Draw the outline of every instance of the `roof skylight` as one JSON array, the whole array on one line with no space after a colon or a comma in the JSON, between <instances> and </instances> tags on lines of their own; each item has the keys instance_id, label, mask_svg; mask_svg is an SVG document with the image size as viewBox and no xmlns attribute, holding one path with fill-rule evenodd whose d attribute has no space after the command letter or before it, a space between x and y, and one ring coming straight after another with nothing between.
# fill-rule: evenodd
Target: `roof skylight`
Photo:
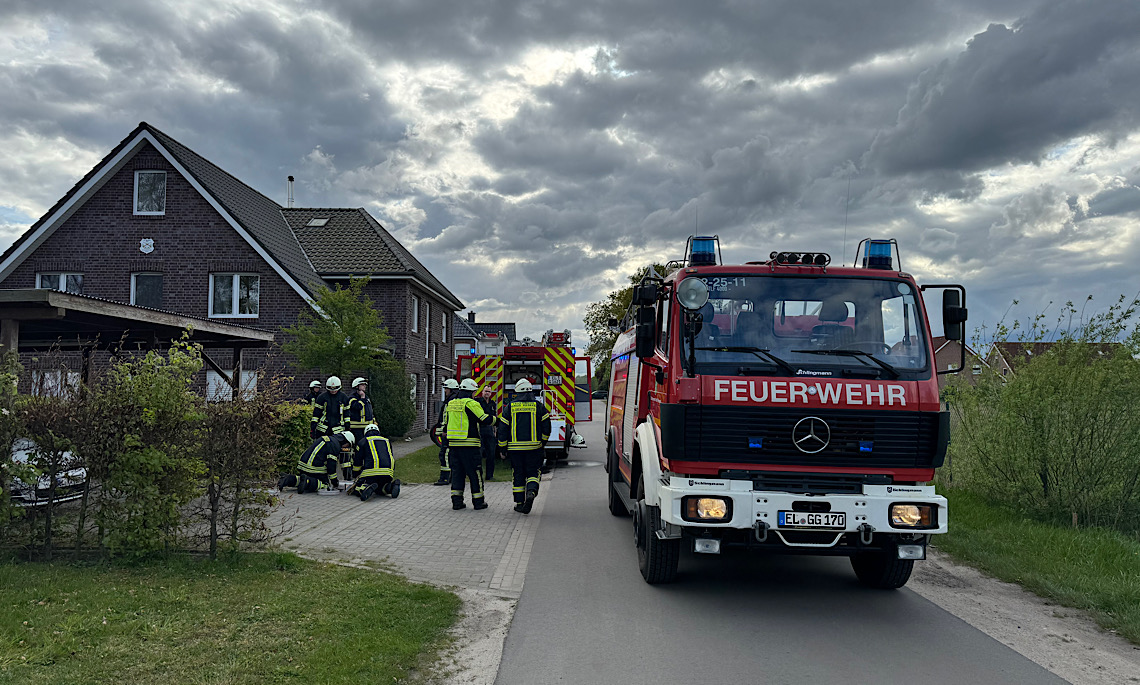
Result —
<instances>
[{"instance_id":1,"label":"roof skylight","mask_svg":"<svg viewBox=\"0 0 1140 685\"><path fill-rule=\"evenodd\" d=\"M313 218L305 225L308 227L323 227L328 223L329 219L327 218Z\"/></svg>"}]
</instances>

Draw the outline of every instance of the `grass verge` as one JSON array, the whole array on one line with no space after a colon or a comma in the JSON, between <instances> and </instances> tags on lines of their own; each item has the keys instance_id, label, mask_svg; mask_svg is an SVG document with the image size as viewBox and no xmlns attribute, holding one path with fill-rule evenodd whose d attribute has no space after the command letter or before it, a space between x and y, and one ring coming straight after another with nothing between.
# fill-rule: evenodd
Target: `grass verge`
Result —
<instances>
[{"instance_id":1,"label":"grass verge","mask_svg":"<svg viewBox=\"0 0 1140 685\"><path fill-rule=\"evenodd\" d=\"M941 550L1002 580L1016 583L1041 596L1067 606L1088 611L1103 628L1115 631L1133 643L1140 644L1140 542L1111 530L1066 528L1030 519L1009 509L995 505L967 491L950 488L943 493L950 502L950 533L935 537L935 544Z\"/></svg>"},{"instance_id":2,"label":"grass verge","mask_svg":"<svg viewBox=\"0 0 1140 685\"><path fill-rule=\"evenodd\" d=\"M453 594L385 573L312 562L286 553L245 555L221 562L184 559L134 567L58 565L38 563L0 563L0 683L224 683L244 684L312 682L330 683L405 682L416 668L432 658L457 616L460 600Z\"/></svg>"},{"instance_id":3,"label":"grass verge","mask_svg":"<svg viewBox=\"0 0 1140 685\"><path fill-rule=\"evenodd\" d=\"M433 483L438 479L439 475L438 447L432 445L418 450L406 456L396 460L395 469L396 477L405 483ZM507 460L499 460L496 465L496 476L491 482L500 482L512 480L511 467Z\"/></svg>"}]
</instances>

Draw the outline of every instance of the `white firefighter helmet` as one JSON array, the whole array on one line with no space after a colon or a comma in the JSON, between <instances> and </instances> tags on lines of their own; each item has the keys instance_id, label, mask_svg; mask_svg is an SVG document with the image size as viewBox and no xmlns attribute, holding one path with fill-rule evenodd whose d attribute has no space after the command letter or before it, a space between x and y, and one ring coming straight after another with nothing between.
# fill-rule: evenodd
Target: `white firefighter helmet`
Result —
<instances>
[{"instance_id":1,"label":"white firefighter helmet","mask_svg":"<svg viewBox=\"0 0 1140 685\"><path fill-rule=\"evenodd\" d=\"M459 389L459 383L453 378L449 378L443 381L443 387L447 389Z\"/></svg>"},{"instance_id":2,"label":"white firefighter helmet","mask_svg":"<svg viewBox=\"0 0 1140 685\"><path fill-rule=\"evenodd\" d=\"M469 378L463 380L459 385L459 389L475 392L478 388L478 383L473 379Z\"/></svg>"},{"instance_id":3,"label":"white firefighter helmet","mask_svg":"<svg viewBox=\"0 0 1140 685\"><path fill-rule=\"evenodd\" d=\"M353 433L347 430L335 434L340 436L352 447L355 443L355 437Z\"/></svg>"},{"instance_id":4,"label":"white firefighter helmet","mask_svg":"<svg viewBox=\"0 0 1140 685\"><path fill-rule=\"evenodd\" d=\"M335 376L330 376L327 380L325 384L327 389L335 391L340 389L341 385L341 381L339 377Z\"/></svg>"},{"instance_id":5,"label":"white firefighter helmet","mask_svg":"<svg viewBox=\"0 0 1140 685\"><path fill-rule=\"evenodd\" d=\"M374 433L372 432L378 433L379 429L378 425L374 423L370 423L364 427L364 434Z\"/></svg>"},{"instance_id":6,"label":"white firefighter helmet","mask_svg":"<svg viewBox=\"0 0 1140 685\"><path fill-rule=\"evenodd\" d=\"M515 392L520 393L529 392L533 391L533 387L530 381L524 378L520 380L515 383Z\"/></svg>"},{"instance_id":7,"label":"white firefighter helmet","mask_svg":"<svg viewBox=\"0 0 1140 685\"><path fill-rule=\"evenodd\" d=\"M352 382L351 387L355 388L360 385L368 383L367 379L362 377L356 377Z\"/></svg>"},{"instance_id":8,"label":"white firefighter helmet","mask_svg":"<svg viewBox=\"0 0 1140 685\"><path fill-rule=\"evenodd\" d=\"M318 380L313 380L309 385L310 388L318 388L322 385L320 381Z\"/></svg>"}]
</instances>

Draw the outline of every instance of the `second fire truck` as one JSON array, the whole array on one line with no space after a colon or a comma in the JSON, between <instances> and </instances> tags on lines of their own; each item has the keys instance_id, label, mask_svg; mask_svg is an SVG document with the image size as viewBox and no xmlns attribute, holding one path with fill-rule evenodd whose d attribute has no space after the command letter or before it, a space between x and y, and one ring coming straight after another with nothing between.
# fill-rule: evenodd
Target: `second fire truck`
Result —
<instances>
[{"instance_id":1,"label":"second fire truck","mask_svg":"<svg viewBox=\"0 0 1140 685\"><path fill-rule=\"evenodd\" d=\"M930 483L945 454L949 438L948 414L940 408L936 366L923 290L942 289L942 320L947 339L961 341L966 312L961 285L918 285L913 277L895 267L895 241L865 241L860 268L833 267L827 254L815 252L774 252L765 260L733 265L721 264L717 238L691 238L684 259L670 264L667 275L650 275L634 288L633 304L612 353L609 417L606 431L609 510L616 516L632 515L640 570L647 583L673 581L682 548L713 555L730 546L769 552L847 555L859 580L872 587L898 588L907 582L915 560L924 559L929 536L947 532L947 502Z\"/></svg>"}]
</instances>

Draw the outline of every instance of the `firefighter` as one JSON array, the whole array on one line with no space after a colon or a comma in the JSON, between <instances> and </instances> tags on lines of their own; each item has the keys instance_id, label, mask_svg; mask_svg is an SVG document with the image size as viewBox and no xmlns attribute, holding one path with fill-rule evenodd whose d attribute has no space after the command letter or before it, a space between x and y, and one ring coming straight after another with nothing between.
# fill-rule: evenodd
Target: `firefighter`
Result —
<instances>
[{"instance_id":1,"label":"firefighter","mask_svg":"<svg viewBox=\"0 0 1140 685\"><path fill-rule=\"evenodd\" d=\"M298 399L301 401L309 404L311 409L316 399L321 394L321 381L315 380L309 384L309 388L308 393Z\"/></svg>"},{"instance_id":2,"label":"firefighter","mask_svg":"<svg viewBox=\"0 0 1140 685\"><path fill-rule=\"evenodd\" d=\"M341 392L341 382L338 376L330 376L325 383L326 390L319 395L313 403L312 434L313 439L323 436L330 436L348 429L348 416L347 407L349 400L348 396Z\"/></svg>"},{"instance_id":3,"label":"firefighter","mask_svg":"<svg viewBox=\"0 0 1140 685\"><path fill-rule=\"evenodd\" d=\"M484 386L477 400L485 412L491 416L494 420L491 425L484 425L480 426L481 446L481 457L483 461L485 480L493 480L497 453L497 438L495 424L498 415L496 402L492 398L493 394L492 387Z\"/></svg>"},{"instance_id":4,"label":"firefighter","mask_svg":"<svg viewBox=\"0 0 1140 685\"><path fill-rule=\"evenodd\" d=\"M442 428L444 413L447 402L453 399L460 384L454 379L448 378L443 383L445 391L444 401L440 407L436 425L433 429L439 439L440 446L439 451L440 474L438 479L433 485L437 486L450 485L451 473L448 454L448 442Z\"/></svg>"},{"instance_id":5,"label":"firefighter","mask_svg":"<svg viewBox=\"0 0 1140 685\"><path fill-rule=\"evenodd\" d=\"M499 427L498 448L508 454L514 473L512 492L517 512L529 514L539 490L540 479L539 470L543 463L545 442L549 439L551 428L549 411L541 402L535 400L532 383L525 378L515 383L515 397L504 405Z\"/></svg>"},{"instance_id":6,"label":"firefighter","mask_svg":"<svg viewBox=\"0 0 1140 685\"><path fill-rule=\"evenodd\" d=\"M359 456L359 447L364 440L366 426L373 423L374 419L372 404L366 393L367 389L367 380L362 377L357 377L352 382L352 392L349 396L347 411L349 429L354 435L355 443L358 447L356 456ZM342 467L354 468L359 466L359 462L350 456L348 465L342 463Z\"/></svg>"},{"instance_id":7,"label":"firefighter","mask_svg":"<svg viewBox=\"0 0 1140 685\"><path fill-rule=\"evenodd\" d=\"M376 424L370 423L363 430L363 440L357 443L356 450L360 466L354 469L354 483L352 491L363 501L368 501L377 491L394 499L400 495L401 481L394 478L394 461L389 441L381 435Z\"/></svg>"},{"instance_id":8,"label":"firefighter","mask_svg":"<svg viewBox=\"0 0 1140 685\"><path fill-rule=\"evenodd\" d=\"M322 436L314 440L298 461L298 473L285 475L278 482L279 490L289 487L296 487L299 494L335 489L339 486L336 476L336 469L344 445L352 446L354 438L351 433L341 432L330 436Z\"/></svg>"},{"instance_id":9,"label":"firefighter","mask_svg":"<svg viewBox=\"0 0 1140 685\"><path fill-rule=\"evenodd\" d=\"M463 497L466 479L471 481L473 510L487 509L484 495L481 473L481 449L480 424L491 424L494 418L487 414L472 396L478 387L474 379L465 379L460 385L455 397L445 405L442 422L443 432L448 442L448 452L451 469L451 494L453 510L466 508Z\"/></svg>"}]
</instances>

